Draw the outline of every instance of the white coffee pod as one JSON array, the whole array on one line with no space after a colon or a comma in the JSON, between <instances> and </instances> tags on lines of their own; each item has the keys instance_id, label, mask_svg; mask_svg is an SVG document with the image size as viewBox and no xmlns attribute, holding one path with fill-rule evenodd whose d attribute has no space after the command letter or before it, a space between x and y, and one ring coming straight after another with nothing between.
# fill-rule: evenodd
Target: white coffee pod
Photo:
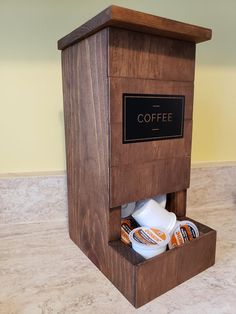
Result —
<instances>
[{"instance_id":1,"label":"white coffee pod","mask_svg":"<svg viewBox=\"0 0 236 314\"><path fill-rule=\"evenodd\" d=\"M131 202L133 203L128 203L121 206L121 218L125 218L131 215L134 211L136 204L135 202Z\"/></svg>"},{"instance_id":2,"label":"white coffee pod","mask_svg":"<svg viewBox=\"0 0 236 314\"><path fill-rule=\"evenodd\" d=\"M147 198L149 199L143 199L136 202L136 206L135 209L138 209L139 208L149 201L151 198Z\"/></svg>"},{"instance_id":3,"label":"white coffee pod","mask_svg":"<svg viewBox=\"0 0 236 314\"><path fill-rule=\"evenodd\" d=\"M164 208L166 207L166 194L162 194L164 195L157 195L153 197L152 198L152 199L153 199L158 203L159 203L160 206ZM143 199L136 202L136 207L140 207L140 204L144 204L145 203L149 200L151 199L151 198L147 198L149 199Z\"/></svg>"},{"instance_id":4,"label":"white coffee pod","mask_svg":"<svg viewBox=\"0 0 236 314\"><path fill-rule=\"evenodd\" d=\"M161 207L166 208L166 201L167 199L166 194L161 194L163 195L157 195L153 197L152 197Z\"/></svg>"},{"instance_id":5,"label":"white coffee pod","mask_svg":"<svg viewBox=\"0 0 236 314\"><path fill-rule=\"evenodd\" d=\"M169 211L161 207L155 200L151 199L150 199L142 203L141 201L136 207L134 213L133 211L132 217L137 221L140 226L145 226L163 229L170 233L174 227L176 222L176 216L173 212L169 212Z\"/></svg>"},{"instance_id":6,"label":"white coffee pod","mask_svg":"<svg viewBox=\"0 0 236 314\"><path fill-rule=\"evenodd\" d=\"M146 259L153 257L166 251L167 245L170 239L169 235L166 231L154 228L144 227L138 227L140 228L133 229L129 234L129 238L132 245L132 248Z\"/></svg>"}]
</instances>

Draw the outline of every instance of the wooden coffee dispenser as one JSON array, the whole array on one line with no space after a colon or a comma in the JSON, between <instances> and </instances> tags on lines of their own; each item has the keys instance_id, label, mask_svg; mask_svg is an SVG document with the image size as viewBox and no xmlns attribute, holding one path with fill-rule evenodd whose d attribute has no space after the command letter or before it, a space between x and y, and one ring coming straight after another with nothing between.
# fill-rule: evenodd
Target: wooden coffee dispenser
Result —
<instances>
[{"instance_id":1,"label":"wooden coffee dispenser","mask_svg":"<svg viewBox=\"0 0 236 314\"><path fill-rule=\"evenodd\" d=\"M115 6L111 6L60 40L57 45L62 52L62 66L67 164L69 214L69 227L70 237L89 258L135 307L139 307L183 282L214 264L215 259L216 231L196 221L201 236L192 241L147 260L120 241L121 205L161 194L167 194L167 209L174 212L179 220L186 219L186 192L190 182L191 145L195 54L195 44L211 39L211 30Z\"/></svg>"}]
</instances>

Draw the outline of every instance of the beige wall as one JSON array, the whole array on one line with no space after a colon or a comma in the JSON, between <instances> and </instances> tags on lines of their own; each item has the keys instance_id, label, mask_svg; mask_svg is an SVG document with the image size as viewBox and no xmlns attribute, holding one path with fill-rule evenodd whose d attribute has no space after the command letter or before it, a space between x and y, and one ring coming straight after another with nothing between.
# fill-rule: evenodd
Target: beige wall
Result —
<instances>
[{"instance_id":1,"label":"beige wall","mask_svg":"<svg viewBox=\"0 0 236 314\"><path fill-rule=\"evenodd\" d=\"M193 151L192 158L193 162L210 161L236 161L235 139L236 135L236 102L235 98L236 80L236 42L235 38L236 20L236 0L230 0L160 0L112 1L50 0L7 0L0 0L0 98L0 173L10 173L65 170L65 163L63 117L61 82L60 53L57 49L56 44L57 40L112 3L142 11L191 23L212 28L213 32L213 40L209 42L198 44L194 109Z\"/></svg>"}]
</instances>

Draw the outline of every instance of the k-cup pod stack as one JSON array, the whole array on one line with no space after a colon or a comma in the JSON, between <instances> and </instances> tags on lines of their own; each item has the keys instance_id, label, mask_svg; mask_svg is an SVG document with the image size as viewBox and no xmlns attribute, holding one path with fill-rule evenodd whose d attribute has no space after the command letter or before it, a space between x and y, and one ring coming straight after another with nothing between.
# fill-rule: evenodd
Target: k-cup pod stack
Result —
<instances>
[{"instance_id":1,"label":"k-cup pod stack","mask_svg":"<svg viewBox=\"0 0 236 314\"><path fill-rule=\"evenodd\" d=\"M129 238L132 245L132 248L146 259L150 258L166 251L167 245L170 241L170 237L169 235L173 229L176 223L176 215L168 211L159 204L156 200L152 199L137 201L136 204L135 211L131 214L134 219L141 227L133 229L129 234ZM166 204L166 196L157 199L165 206Z\"/></svg>"},{"instance_id":2,"label":"k-cup pod stack","mask_svg":"<svg viewBox=\"0 0 236 314\"><path fill-rule=\"evenodd\" d=\"M156 201L152 199L148 199L148 200L140 202L136 207L134 213L133 211L132 217L137 221L140 226L145 226L164 229L165 230L169 233L172 231L175 225L176 221L176 215L173 213L161 207Z\"/></svg>"},{"instance_id":3,"label":"k-cup pod stack","mask_svg":"<svg viewBox=\"0 0 236 314\"><path fill-rule=\"evenodd\" d=\"M141 200L137 202L134 210L132 214L133 219L137 222L140 227L136 228L130 221L123 224L123 237L122 241L128 244L132 243L132 248L146 259L162 253L167 250L167 243L170 250L171 249L190 241L199 236L199 232L197 226L190 221L177 221L176 216L173 212L170 212L164 208L166 205L166 196L159 196L152 199ZM124 229L126 230L126 234L124 234ZM159 204L163 204L163 207Z\"/></svg>"}]
</instances>

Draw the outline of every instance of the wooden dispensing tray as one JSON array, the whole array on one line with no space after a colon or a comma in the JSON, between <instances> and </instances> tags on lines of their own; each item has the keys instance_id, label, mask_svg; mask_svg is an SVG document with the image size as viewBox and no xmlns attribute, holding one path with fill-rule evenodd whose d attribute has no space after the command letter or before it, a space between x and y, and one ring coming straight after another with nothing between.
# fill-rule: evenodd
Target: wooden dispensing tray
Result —
<instances>
[{"instance_id":1,"label":"wooden dispensing tray","mask_svg":"<svg viewBox=\"0 0 236 314\"><path fill-rule=\"evenodd\" d=\"M69 225L70 237L90 259L113 283L134 306L138 307L193 276L214 264L216 239L216 232L208 227L196 222L200 232L200 237L178 248L170 250L147 261L120 241L120 205L161 194L168 194L167 209L175 213L179 220L186 217L186 195L190 180L193 96L196 43L211 39L211 30L158 17L114 6L113 5L59 41L58 46L62 51L62 69L64 104L68 189ZM125 95L136 95L137 99L143 97L164 97L185 99L180 118L182 133L178 137L170 136L146 140L139 136L138 142L125 142L124 129L124 99ZM167 126L163 132L171 133ZM163 103L161 109L166 110Z\"/></svg>"},{"instance_id":2,"label":"wooden dispensing tray","mask_svg":"<svg viewBox=\"0 0 236 314\"><path fill-rule=\"evenodd\" d=\"M124 280L126 280L126 285L131 287L127 291L128 296L126 296L131 303L136 307L140 307L154 298L162 294L178 285L201 272L215 263L215 253L216 231L198 222L192 220L187 217L183 217L182 219L191 220L196 224L200 232L200 236L192 241L181 246L167 251L157 256L147 260L135 252L129 247L118 240L110 242L110 246L120 255L123 257L127 266L122 269L124 273ZM123 292L123 286L121 290Z\"/></svg>"}]
</instances>

